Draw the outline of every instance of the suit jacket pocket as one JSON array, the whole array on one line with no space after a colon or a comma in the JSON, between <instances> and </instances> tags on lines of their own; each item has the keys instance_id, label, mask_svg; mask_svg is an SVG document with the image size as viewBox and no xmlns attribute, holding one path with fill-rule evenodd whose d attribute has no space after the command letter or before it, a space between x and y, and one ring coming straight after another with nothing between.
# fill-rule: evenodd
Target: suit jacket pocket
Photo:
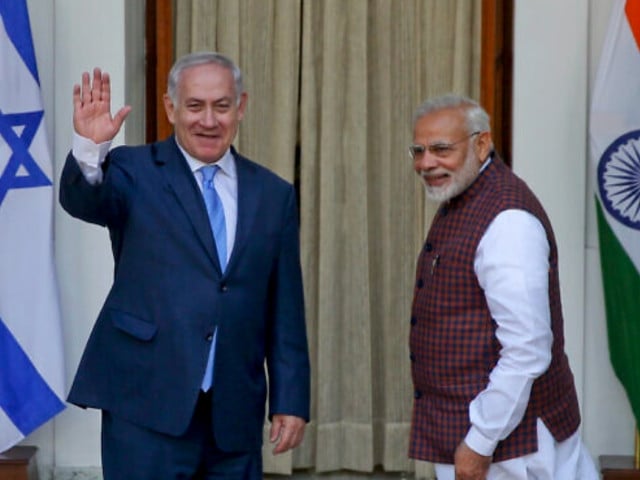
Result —
<instances>
[{"instance_id":1,"label":"suit jacket pocket","mask_svg":"<svg viewBox=\"0 0 640 480\"><path fill-rule=\"evenodd\" d=\"M142 341L149 341L157 334L157 325L148 322L137 317L121 311L112 310L110 317L115 328L126 333L135 338Z\"/></svg>"}]
</instances>

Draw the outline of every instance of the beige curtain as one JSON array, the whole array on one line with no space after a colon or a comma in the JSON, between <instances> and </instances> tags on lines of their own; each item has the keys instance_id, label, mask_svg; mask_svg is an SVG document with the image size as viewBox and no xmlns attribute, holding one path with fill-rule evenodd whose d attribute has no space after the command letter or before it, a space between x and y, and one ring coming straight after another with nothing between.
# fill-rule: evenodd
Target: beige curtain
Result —
<instances>
[{"instance_id":1,"label":"beige curtain","mask_svg":"<svg viewBox=\"0 0 640 480\"><path fill-rule=\"evenodd\" d=\"M377 468L399 472L416 471L417 477L432 478L431 466L407 460L412 394L407 344L415 262L435 206L426 202L405 149L412 138L411 117L416 106L429 95L453 91L479 97L480 23L480 0L181 0L176 3L176 54L203 49L219 50L235 59L245 74L250 103L236 144L243 153L300 185L301 238L310 348L313 368L312 418L303 445L292 454L274 458L265 447L265 472L289 473L294 469L312 469L318 472L339 471L370 472Z\"/></svg>"}]
</instances>

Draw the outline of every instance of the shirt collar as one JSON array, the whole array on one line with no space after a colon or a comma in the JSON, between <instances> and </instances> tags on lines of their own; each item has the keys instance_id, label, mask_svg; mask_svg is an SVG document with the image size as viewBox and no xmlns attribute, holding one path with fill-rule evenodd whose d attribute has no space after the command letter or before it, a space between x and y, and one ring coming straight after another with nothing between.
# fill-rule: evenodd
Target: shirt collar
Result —
<instances>
[{"instance_id":1,"label":"shirt collar","mask_svg":"<svg viewBox=\"0 0 640 480\"><path fill-rule=\"evenodd\" d=\"M482 164L479 170L479 173L483 172L485 169L491 162L493 158L493 151L489 153L489 154L485 160Z\"/></svg>"},{"instance_id":2,"label":"shirt collar","mask_svg":"<svg viewBox=\"0 0 640 480\"><path fill-rule=\"evenodd\" d=\"M218 165L220 169L223 173L233 178L236 178L236 169L235 160L230 148L229 148L219 160L212 165ZM196 172L202 167L208 165L192 156L178 143L176 138L176 143L184 156L192 172Z\"/></svg>"}]
</instances>

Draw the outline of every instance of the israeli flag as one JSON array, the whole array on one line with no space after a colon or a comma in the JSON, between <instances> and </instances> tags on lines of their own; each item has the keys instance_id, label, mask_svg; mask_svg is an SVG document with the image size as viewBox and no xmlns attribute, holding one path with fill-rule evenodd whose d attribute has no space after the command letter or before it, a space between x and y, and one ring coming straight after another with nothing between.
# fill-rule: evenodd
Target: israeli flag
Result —
<instances>
[{"instance_id":1,"label":"israeli flag","mask_svg":"<svg viewBox=\"0 0 640 480\"><path fill-rule=\"evenodd\" d=\"M52 221L53 217L53 170L48 148L41 94L27 7L25 0L0 0L0 452L7 450L66 407L63 400L64 378L60 317L53 259Z\"/></svg>"}]
</instances>

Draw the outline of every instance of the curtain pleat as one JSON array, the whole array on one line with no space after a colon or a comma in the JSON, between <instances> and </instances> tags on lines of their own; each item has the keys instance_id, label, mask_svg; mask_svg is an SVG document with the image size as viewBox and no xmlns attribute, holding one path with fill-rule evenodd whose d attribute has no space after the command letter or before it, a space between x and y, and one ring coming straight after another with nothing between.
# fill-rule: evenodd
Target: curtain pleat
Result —
<instances>
[{"instance_id":1,"label":"curtain pleat","mask_svg":"<svg viewBox=\"0 0 640 480\"><path fill-rule=\"evenodd\" d=\"M367 38L354 38L352 32L367 31L367 0L351 0L346 8L342 0L304 2L305 24L318 22L314 27L303 32L303 44L309 57L303 58L304 66L315 79L311 82L320 88L303 90L301 101L301 116L318 115L317 139L308 144L303 133L301 141L301 202L305 203L302 216L309 215L317 225L317 271L310 274L317 277L317 304L308 306L308 313L316 317L316 366L315 417L317 425L315 455L315 466L318 471L329 471L344 468L359 471L370 471L373 465L373 390L371 381L372 363L371 341L372 333L370 305L368 225L367 104ZM317 191L317 203L307 210L306 188Z\"/></svg>"},{"instance_id":2,"label":"curtain pleat","mask_svg":"<svg viewBox=\"0 0 640 480\"><path fill-rule=\"evenodd\" d=\"M312 417L302 445L292 453L273 458L267 441L264 451L266 473L290 473L297 468L318 472L345 471L370 472L378 468L391 472L415 472L417 478L434 478L432 465L407 459L412 400L408 340L415 262L436 206L426 201L406 149L412 138L411 125L414 108L429 96L452 91L479 98L481 0L181 0L176 3L176 55L198 50L217 50L233 58L243 71L250 102L235 144L241 152L297 184L300 196L301 248L312 372Z\"/></svg>"}]
</instances>

